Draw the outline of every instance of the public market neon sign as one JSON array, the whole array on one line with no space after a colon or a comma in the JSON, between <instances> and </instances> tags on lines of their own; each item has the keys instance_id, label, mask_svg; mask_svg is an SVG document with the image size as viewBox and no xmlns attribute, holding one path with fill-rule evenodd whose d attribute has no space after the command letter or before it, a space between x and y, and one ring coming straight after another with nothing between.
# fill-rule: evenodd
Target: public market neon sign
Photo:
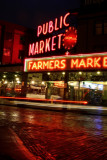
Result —
<instances>
[{"instance_id":1,"label":"public market neon sign","mask_svg":"<svg viewBox=\"0 0 107 160\"><path fill-rule=\"evenodd\" d=\"M63 34L61 33L62 34L58 34L51 37L51 36L45 39L46 40L41 40L36 42L29 45L29 56L33 56L39 54L48 53L46 52L55 51L57 49L61 49L61 45L62 39ZM70 13L66 13L64 17L62 15L59 19L57 18L54 19L56 20L47 22L45 24L41 25L38 26L37 31L37 37L40 37L40 35L46 35L63 28L64 27L68 27L69 25L69 23L67 23L67 19L69 15L70 17Z\"/></svg>"},{"instance_id":2,"label":"public market neon sign","mask_svg":"<svg viewBox=\"0 0 107 160\"><path fill-rule=\"evenodd\" d=\"M84 57L82 56L77 55L75 56L67 56L69 57L64 56L46 58L36 59L38 58L30 59L31 58L25 59L24 67L24 71L27 72L32 72L49 71L53 71L70 70L92 70L103 69L107 69L107 53L104 55L100 54L97 55L99 56L95 56L95 54L91 54L91 56L89 55L90 56L85 55Z\"/></svg>"}]
</instances>

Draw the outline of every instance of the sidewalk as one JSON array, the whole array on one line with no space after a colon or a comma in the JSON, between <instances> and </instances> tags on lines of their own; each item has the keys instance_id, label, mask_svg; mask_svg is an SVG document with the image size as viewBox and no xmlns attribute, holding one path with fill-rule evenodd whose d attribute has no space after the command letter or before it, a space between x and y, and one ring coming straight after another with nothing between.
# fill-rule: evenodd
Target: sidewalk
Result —
<instances>
[{"instance_id":1,"label":"sidewalk","mask_svg":"<svg viewBox=\"0 0 107 160\"><path fill-rule=\"evenodd\" d=\"M16 100L0 99L0 104L13 106L27 108L32 108L36 109L49 110L55 111L70 112L77 112L85 114L90 114L103 115L107 115L107 108L106 106L102 107L104 106L91 106L87 105L73 104L60 104L45 102L37 102L33 101L29 102L29 101Z\"/></svg>"},{"instance_id":2,"label":"sidewalk","mask_svg":"<svg viewBox=\"0 0 107 160\"><path fill-rule=\"evenodd\" d=\"M64 104L48 103L43 103L43 102L41 103L35 102L19 101L11 101L12 104L17 106L20 107L25 107L38 109L49 110L58 111L71 112L75 111L73 112L78 112L90 114L106 115L107 115L107 107L100 106L96 106L82 105L68 104Z\"/></svg>"}]
</instances>

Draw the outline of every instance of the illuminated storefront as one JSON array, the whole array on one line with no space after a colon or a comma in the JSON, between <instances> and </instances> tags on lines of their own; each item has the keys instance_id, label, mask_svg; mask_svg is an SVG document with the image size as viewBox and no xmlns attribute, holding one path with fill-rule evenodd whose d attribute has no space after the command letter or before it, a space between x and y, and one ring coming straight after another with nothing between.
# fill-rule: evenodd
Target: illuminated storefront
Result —
<instances>
[{"instance_id":1,"label":"illuminated storefront","mask_svg":"<svg viewBox=\"0 0 107 160\"><path fill-rule=\"evenodd\" d=\"M106 101L107 87L106 77L107 73L106 71L107 69L107 54L106 52L104 53L100 53L82 54L63 56L58 56L42 58L31 58L25 59L24 67L24 71L26 72L30 72L30 75L34 74L35 76L34 75L32 79L29 79L29 86L32 90L32 91L29 89L27 96L34 96L35 98L42 97L40 98L57 99L64 99L64 94L66 94L66 99L76 101L87 101L91 104L99 105L103 103L102 102ZM39 79L34 79L36 75Z\"/></svg>"},{"instance_id":2,"label":"illuminated storefront","mask_svg":"<svg viewBox=\"0 0 107 160\"><path fill-rule=\"evenodd\" d=\"M70 100L74 102L77 101L86 101L90 104L98 105L105 104L107 101L106 94L107 96L107 81L106 83L107 75L107 52L97 53L77 54L76 52L72 52L75 47L77 43L77 33L76 26L70 24L71 12L64 15L66 16L62 16L58 19L57 17L54 21L50 21L42 25L38 26L37 33L36 42L29 44L29 48L28 57L24 61L24 72L28 74L27 85L27 92L26 97L36 98L43 99L47 99Z\"/></svg>"}]
</instances>

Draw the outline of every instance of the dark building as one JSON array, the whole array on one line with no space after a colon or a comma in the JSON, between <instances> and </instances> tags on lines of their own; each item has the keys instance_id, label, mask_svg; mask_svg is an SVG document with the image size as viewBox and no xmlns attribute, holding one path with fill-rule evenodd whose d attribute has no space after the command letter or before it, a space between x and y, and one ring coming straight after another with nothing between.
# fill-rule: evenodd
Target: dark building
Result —
<instances>
[{"instance_id":1,"label":"dark building","mask_svg":"<svg viewBox=\"0 0 107 160\"><path fill-rule=\"evenodd\" d=\"M107 51L107 10L106 5L107 7L107 1L105 0L81 0L81 6L78 19L78 45L77 50L79 53L83 53L102 52Z\"/></svg>"},{"instance_id":2,"label":"dark building","mask_svg":"<svg viewBox=\"0 0 107 160\"><path fill-rule=\"evenodd\" d=\"M23 77L23 70L24 56L25 58L28 52L28 49L31 31L31 30L22 26L3 21L0 21L0 77L1 95L14 96L19 94L20 92L21 94L21 88L22 84L21 84Z\"/></svg>"}]
</instances>

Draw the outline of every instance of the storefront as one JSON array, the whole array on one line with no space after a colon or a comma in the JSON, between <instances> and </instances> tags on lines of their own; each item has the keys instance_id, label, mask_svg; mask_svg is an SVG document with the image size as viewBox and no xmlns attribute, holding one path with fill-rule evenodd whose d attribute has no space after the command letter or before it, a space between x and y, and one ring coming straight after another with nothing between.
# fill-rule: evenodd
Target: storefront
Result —
<instances>
[{"instance_id":1,"label":"storefront","mask_svg":"<svg viewBox=\"0 0 107 160\"><path fill-rule=\"evenodd\" d=\"M82 54L72 55L62 56L58 56L42 58L31 58L25 59L24 71L28 73L28 88L27 97L41 98L54 99L63 99L75 101L88 101L89 104L97 105L106 104L107 100L107 70L107 54L106 52L104 53L100 53Z\"/></svg>"}]
</instances>

